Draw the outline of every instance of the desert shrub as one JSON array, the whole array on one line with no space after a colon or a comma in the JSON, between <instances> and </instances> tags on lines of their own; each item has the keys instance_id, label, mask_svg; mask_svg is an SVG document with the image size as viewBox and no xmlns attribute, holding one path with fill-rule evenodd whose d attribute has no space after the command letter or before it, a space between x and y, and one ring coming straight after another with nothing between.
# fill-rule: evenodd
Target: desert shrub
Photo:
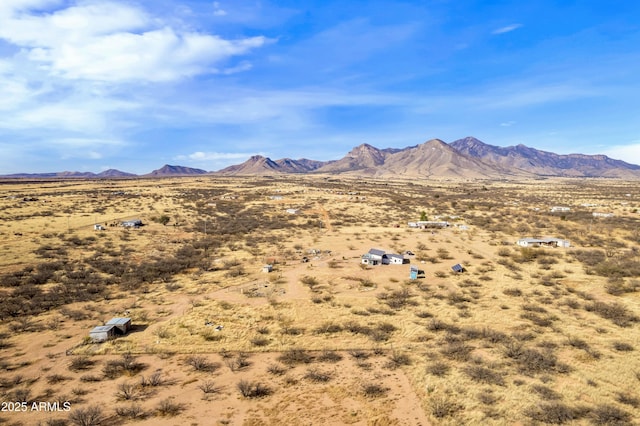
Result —
<instances>
[{"instance_id":1,"label":"desert shrub","mask_svg":"<svg viewBox=\"0 0 640 426\"><path fill-rule=\"evenodd\" d=\"M616 397L617 401L623 404L632 406L632 407L636 408L640 407L640 398L637 397L629 393L618 393Z\"/></svg>"},{"instance_id":2,"label":"desert shrub","mask_svg":"<svg viewBox=\"0 0 640 426\"><path fill-rule=\"evenodd\" d=\"M538 326L543 327L550 327L555 319L556 318L548 315L544 316L536 314L537 313L527 311L520 315L521 318L529 320Z\"/></svg>"},{"instance_id":3,"label":"desert shrub","mask_svg":"<svg viewBox=\"0 0 640 426\"><path fill-rule=\"evenodd\" d=\"M75 372L87 370L94 366L95 361L86 356L77 356L71 359L69 366L69 370Z\"/></svg>"},{"instance_id":4,"label":"desert shrub","mask_svg":"<svg viewBox=\"0 0 640 426\"><path fill-rule=\"evenodd\" d=\"M105 418L102 412L102 409L98 406L92 406L84 408L82 407L78 408L74 408L71 412L69 416L69 420L73 425L78 426L95 426L99 425L104 422Z\"/></svg>"},{"instance_id":5,"label":"desert shrub","mask_svg":"<svg viewBox=\"0 0 640 426\"><path fill-rule=\"evenodd\" d=\"M367 352L360 350L351 350L353 351L349 351L349 355L358 360L364 360L368 358L369 358L370 354Z\"/></svg>"},{"instance_id":6,"label":"desert shrub","mask_svg":"<svg viewBox=\"0 0 640 426\"><path fill-rule=\"evenodd\" d=\"M442 377L444 376L450 371L451 367L449 364L443 362L437 361L439 362L434 362L434 363L427 366L427 372L435 376Z\"/></svg>"},{"instance_id":7,"label":"desert shrub","mask_svg":"<svg viewBox=\"0 0 640 426\"><path fill-rule=\"evenodd\" d=\"M316 383L326 383L332 379L332 374L326 371L322 371L316 368L312 368L308 370L304 376L304 378Z\"/></svg>"},{"instance_id":8,"label":"desert shrub","mask_svg":"<svg viewBox=\"0 0 640 426\"><path fill-rule=\"evenodd\" d=\"M572 336L571 335L568 339L568 344L573 347L577 349L588 350L590 347L588 343L584 340L583 339Z\"/></svg>"},{"instance_id":9,"label":"desert shrub","mask_svg":"<svg viewBox=\"0 0 640 426\"><path fill-rule=\"evenodd\" d=\"M613 343L613 348L618 351L624 352L625 351L633 351L634 347L630 344L625 342L617 341Z\"/></svg>"},{"instance_id":10,"label":"desert shrub","mask_svg":"<svg viewBox=\"0 0 640 426\"><path fill-rule=\"evenodd\" d=\"M267 386L259 382L253 382L246 380L242 380L237 384L237 388L243 397L248 398L259 398L267 396L274 392Z\"/></svg>"},{"instance_id":11,"label":"desert shrub","mask_svg":"<svg viewBox=\"0 0 640 426\"><path fill-rule=\"evenodd\" d=\"M214 383L214 382L210 380L206 380L198 385L198 388L205 394L211 394L220 392L221 388Z\"/></svg>"},{"instance_id":12,"label":"desert shrub","mask_svg":"<svg viewBox=\"0 0 640 426\"><path fill-rule=\"evenodd\" d=\"M138 404L133 403L128 406L122 406L116 407L115 411L118 416L132 420L146 418L146 414L143 408Z\"/></svg>"},{"instance_id":13,"label":"desert shrub","mask_svg":"<svg viewBox=\"0 0 640 426\"><path fill-rule=\"evenodd\" d=\"M317 278L309 276L303 276L300 280L303 284L308 286L311 290L314 290L319 284L319 282Z\"/></svg>"},{"instance_id":14,"label":"desert shrub","mask_svg":"<svg viewBox=\"0 0 640 426\"><path fill-rule=\"evenodd\" d=\"M372 383L367 383L362 385L362 392L365 397L370 398L375 398L383 396L388 392L388 388L382 386L378 384Z\"/></svg>"},{"instance_id":15,"label":"desert shrub","mask_svg":"<svg viewBox=\"0 0 640 426\"><path fill-rule=\"evenodd\" d=\"M335 351L334 351L324 350L317 358L317 360L321 362L326 362L335 363L341 361L344 357L339 353Z\"/></svg>"},{"instance_id":16,"label":"desert shrub","mask_svg":"<svg viewBox=\"0 0 640 426\"><path fill-rule=\"evenodd\" d=\"M484 404L487 405L492 405L496 403L499 399L494 393L492 389L483 389L477 396L479 401Z\"/></svg>"},{"instance_id":17,"label":"desert shrub","mask_svg":"<svg viewBox=\"0 0 640 426\"><path fill-rule=\"evenodd\" d=\"M59 374L53 374L46 377L47 383L52 384L56 384L65 381L69 380L72 378Z\"/></svg>"},{"instance_id":18,"label":"desert shrub","mask_svg":"<svg viewBox=\"0 0 640 426\"><path fill-rule=\"evenodd\" d=\"M117 400L134 400L138 398L139 394L139 389L136 385L129 383L123 382L118 385L116 395Z\"/></svg>"},{"instance_id":19,"label":"desert shrub","mask_svg":"<svg viewBox=\"0 0 640 426\"><path fill-rule=\"evenodd\" d=\"M590 418L593 423L597 425L620 425L631 424L633 417L630 413L610 404L600 404L590 411Z\"/></svg>"},{"instance_id":20,"label":"desert shrub","mask_svg":"<svg viewBox=\"0 0 640 426\"><path fill-rule=\"evenodd\" d=\"M397 310L402 308L408 305L414 305L417 303L412 300L413 294L406 287L401 289L395 290L378 294L377 298L391 308Z\"/></svg>"},{"instance_id":21,"label":"desert shrub","mask_svg":"<svg viewBox=\"0 0 640 426\"><path fill-rule=\"evenodd\" d=\"M286 365L307 364L311 363L314 359L312 355L301 349L291 349L281 354L278 358L278 362L279 361Z\"/></svg>"},{"instance_id":22,"label":"desert shrub","mask_svg":"<svg viewBox=\"0 0 640 426\"><path fill-rule=\"evenodd\" d=\"M535 421L554 424L563 424L583 417L585 414L584 410L575 408L559 402L552 402L550 403L545 403L531 407L525 411L525 415Z\"/></svg>"},{"instance_id":23,"label":"desert shrub","mask_svg":"<svg viewBox=\"0 0 640 426\"><path fill-rule=\"evenodd\" d=\"M140 380L140 384L143 388L146 387L154 387L161 386L167 382L162 376L162 372L158 370L153 373L147 377L142 376Z\"/></svg>"},{"instance_id":24,"label":"desert shrub","mask_svg":"<svg viewBox=\"0 0 640 426\"><path fill-rule=\"evenodd\" d=\"M197 355L192 355L185 358L185 364L191 366L195 371L199 371L212 372L216 370L220 367L220 364L211 362L205 356Z\"/></svg>"},{"instance_id":25,"label":"desert shrub","mask_svg":"<svg viewBox=\"0 0 640 426\"><path fill-rule=\"evenodd\" d=\"M229 358L225 359L225 363L230 370L234 372L245 369L252 365L251 361L249 361L247 354L241 352L237 354L236 358Z\"/></svg>"},{"instance_id":26,"label":"desert shrub","mask_svg":"<svg viewBox=\"0 0 640 426\"><path fill-rule=\"evenodd\" d=\"M605 290L610 294L618 296L626 293L630 293L637 292L640 288L639 282L636 280L632 280L627 284L622 277L610 277L605 285Z\"/></svg>"},{"instance_id":27,"label":"desert shrub","mask_svg":"<svg viewBox=\"0 0 640 426\"><path fill-rule=\"evenodd\" d=\"M402 366L410 365L412 361L408 354L406 354L394 351L389 358L389 360L385 367L389 368L394 369L398 368Z\"/></svg>"},{"instance_id":28,"label":"desert shrub","mask_svg":"<svg viewBox=\"0 0 640 426\"><path fill-rule=\"evenodd\" d=\"M59 418L60 419L49 418L51 419L47 419L43 425L46 426L67 426L69 422L65 419Z\"/></svg>"},{"instance_id":29,"label":"desert shrub","mask_svg":"<svg viewBox=\"0 0 640 426\"><path fill-rule=\"evenodd\" d=\"M176 402L171 398L162 399L158 404L156 409L158 414L161 416L175 416L179 414L179 413L185 409L184 405Z\"/></svg>"},{"instance_id":30,"label":"desert shrub","mask_svg":"<svg viewBox=\"0 0 640 426\"><path fill-rule=\"evenodd\" d=\"M344 329L340 325L330 321L327 321L322 324L315 329L314 332L318 334L329 334L341 332Z\"/></svg>"},{"instance_id":31,"label":"desert shrub","mask_svg":"<svg viewBox=\"0 0 640 426\"><path fill-rule=\"evenodd\" d=\"M547 400L558 400L562 398L562 395L550 388L546 386L542 385L536 385L531 385L531 390L541 397L542 399Z\"/></svg>"},{"instance_id":32,"label":"desert shrub","mask_svg":"<svg viewBox=\"0 0 640 426\"><path fill-rule=\"evenodd\" d=\"M473 347L462 342L451 342L446 345L440 350L441 354L449 359L457 361L466 361L469 359L470 355L474 348Z\"/></svg>"},{"instance_id":33,"label":"desert shrub","mask_svg":"<svg viewBox=\"0 0 640 426\"><path fill-rule=\"evenodd\" d=\"M111 360L107 362L103 368L103 373L107 378L112 379L116 378L124 374L133 375L138 373L146 368L145 364L138 362L136 357L129 353L124 353L120 360Z\"/></svg>"},{"instance_id":34,"label":"desert shrub","mask_svg":"<svg viewBox=\"0 0 640 426\"><path fill-rule=\"evenodd\" d=\"M491 343L502 343L507 341L509 339L505 333L485 327L481 331L481 337L487 341Z\"/></svg>"},{"instance_id":35,"label":"desert shrub","mask_svg":"<svg viewBox=\"0 0 640 426\"><path fill-rule=\"evenodd\" d=\"M480 383L504 386L505 382L502 374L485 367L477 365L464 367L463 371L472 380Z\"/></svg>"},{"instance_id":36,"label":"desert shrub","mask_svg":"<svg viewBox=\"0 0 640 426\"><path fill-rule=\"evenodd\" d=\"M283 375L287 370L287 368L281 365L275 364L271 364L267 367L267 371L271 374L279 376Z\"/></svg>"},{"instance_id":37,"label":"desert shrub","mask_svg":"<svg viewBox=\"0 0 640 426\"><path fill-rule=\"evenodd\" d=\"M601 250L573 250L568 253L582 263L587 266L594 266L604 261L606 258L605 252Z\"/></svg>"},{"instance_id":38,"label":"desert shrub","mask_svg":"<svg viewBox=\"0 0 640 426\"><path fill-rule=\"evenodd\" d=\"M615 324L621 327L626 327L630 326L632 322L637 322L638 318L629 312L625 306L618 302L609 303L597 301L589 305L585 306L585 309L613 322Z\"/></svg>"},{"instance_id":39,"label":"desert shrub","mask_svg":"<svg viewBox=\"0 0 640 426\"><path fill-rule=\"evenodd\" d=\"M17 402L30 402L31 398L31 392L28 388L24 387L20 388L18 388L11 391L8 395L10 400Z\"/></svg>"},{"instance_id":40,"label":"desert shrub","mask_svg":"<svg viewBox=\"0 0 640 426\"><path fill-rule=\"evenodd\" d=\"M266 346L270 343L270 339L264 337L258 336L255 337L251 339L251 343L255 346L261 347Z\"/></svg>"},{"instance_id":41,"label":"desert shrub","mask_svg":"<svg viewBox=\"0 0 640 426\"><path fill-rule=\"evenodd\" d=\"M519 371L525 374L532 374L546 372L566 373L570 371L570 367L568 365L558 362L556 357L550 350L540 351L530 348L523 348L518 352L512 352L511 358L515 359L518 365Z\"/></svg>"},{"instance_id":42,"label":"desert shrub","mask_svg":"<svg viewBox=\"0 0 640 426\"><path fill-rule=\"evenodd\" d=\"M295 327L284 325L286 326L282 326L281 332L283 334L295 336L300 335L304 333L305 329L301 327Z\"/></svg>"},{"instance_id":43,"label":"desert shrub","mask_svg":"<svg viewBox=\"0 0 640 426\"><path fill-rule=\"evenodd\" d=\"M503 247L499 249L498 248L497 255L503 257L508 257L511 255L511 251L509 248Z\"/></svg>"},{"instance_id":44,"label":"desert shrub","mask_svg":"<svg viewBox=\"0 0 640 426\"><path fill-rule=\"evenodd\" d=\"M452 416L456 413L464 408L461 404L450 398L445 396L441 396L432 398L429 402L430 411L433 416L439 419Z\"/></svg>"}]
</instances>

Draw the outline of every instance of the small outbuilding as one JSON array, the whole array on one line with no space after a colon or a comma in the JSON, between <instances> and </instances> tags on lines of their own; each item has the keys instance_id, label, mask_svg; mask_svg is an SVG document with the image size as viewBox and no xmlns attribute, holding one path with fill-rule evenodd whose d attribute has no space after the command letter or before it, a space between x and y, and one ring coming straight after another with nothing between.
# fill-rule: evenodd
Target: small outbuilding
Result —
<instances>
[{"instance_id":1,"label":"small outbuilding","mask_svg":"<svg viewBox=\"0 0 640 426\"><path fill-rule=\"evenodd\" d=\"M410 266L410 279L414 280L417 279L418 275L418 267L416 266Z\"/></svg>"},{"instance_id":2,"label":"small outbuilding","mask_svg":"<svg viewBox=\"0 0 640 426\"><path fill-rule=\"evenodd\" d=\"M385 264L403 264L408 262L408 258L406 261L404 257L404 256L399 254L385 253L382 258L382 263Z\"/></svg>"},{"instance_id":3,"label":"small outbuilding","mask_svg":"<svg viewBox=\"0 0 640 426\"><path fill-rule=\"evenodd\" d=\"M89 332L89 336L92 342L98 343L107 341L112 339L119 335L126 335L131 329L131 318L124 318L116 317L108 321L105 325L97 326Z\"/></svg>"},{"instance_id":4,"label":"small outbuilding","mask_svg":"<svg viewBox=\"0 0 640 426\"><path fill-rule=\"evenodd\" d=\"M457 273L461 273L465 271L464 267L460 264L456 264L451 267L453 271Z\"/></svg>"},{"instance_id":5,"label":"small outbuilding","mask_svg":"<svg viewBox=\"0 0 640 426\"><path fill-rule=\"evenodd\" d=\"M262 272L267 273L269 273L273 271L273 265L271 264L267 264L262 267Z\"/></svg>"},{"instance_id":6,"label":"small outbuilding","mask_svg":"<svg viewBox=\"0 0 640 426\"><path fill-rule=\"evenodd\" d=\"M123 318L117 317L113 318L106 323L107 326L111 325L115 327L116 331L116 334L120 334L123 335L128 333L131 329L131 318Z\"/></svg>"},{"instance_id":7,"label":"small outbuilding","mask_svg":"<svg viewBox=\"0 0 640 426\"><path fill-rule=\"evenodd\" d=\"M524 238L517 241L517 244L522 247L570 247L570 242L567 240L556 238L540 238L542 239L534 238Z\"/></svg>"},{"instance_id":8,"label":"small outbuilding","mask_svg":"<svg viewBox=\"0 0 640 426\"><path fill-rule=\"evenodd\" d=\"M101 326L97 326L90 331L89 335L92 341L97 343L100 342L104 342L111 339L115 338L116 333L115 332L115 326L111 325L105 325Z\"/></svg>"},{"instance_id":9,"label":"small outbuilding","mask_svg":"<svg viewBox=\"0 0 640 426\"><path fill-rule=\"evenodd\" d=\"M137 228L142 226L143 225L141 220L139 219L133 219L131 220L124 221L120 224L124 227Z\"/></svg>"}]
</instances>

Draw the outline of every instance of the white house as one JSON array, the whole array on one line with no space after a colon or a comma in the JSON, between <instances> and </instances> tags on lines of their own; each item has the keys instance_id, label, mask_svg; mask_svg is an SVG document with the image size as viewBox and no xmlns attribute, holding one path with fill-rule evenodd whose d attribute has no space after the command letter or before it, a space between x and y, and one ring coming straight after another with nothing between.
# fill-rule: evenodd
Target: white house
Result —
<instances>
[{"instance_id":1,"label":"white house","mask_svg":"<svg viewBox=\"0 0 640 426\"><path fill-rule=\"evenodd\" d=\"M542 246L551 247L570 247L570 241L557 238L544 238L540 239L532 238L524 238L517 241L517 245L524 247L538 247Z\"/></svg>"},{"instance_id":2,"label":"white house","mask_svg":"<svg viewBox=\"0 0 640 426\"><path fill-rule=\"evenodd\" d=\"M286 209L286 212L289 214L298 214L300 210L291 208L290 209Z\"/></svg>"},{"instance_id":3,"label":"white house","mask_svg":"<svg viewBox=\"0 0 640 426\"><path fill-rule=\"evenodd\" d=\"M385 251L371 248L368 253L361 256L361 263L369 265L377 265L382 263L383 257L385 255Z\"/></svg>"},{"instance_id":4,"label":"white house","mask_svg":"<svg viewBox=\"0 0 640 426\"><path fill-rule=\"evenodd\" d=\"M387 253L383 250L375 249L370 249L369 252L361 256L361 264L374 265L383 264L387 265L392 264L402 264L406 263L403 255L391 253Z\"/></svg>"},{"instance_id":5,"label":"white house","mask_svg":"<svg viewBox=\"0 0 640 426\"><path fill-rule=\"evenodd\" d=\"M386 253L383 255L382 262L384 264L401 264L405 263L405 260L403 255L397 254Z\"/></svg>"},{"instance_id":6,"label":"white house","mask_svg":"<svg viewBox=\"0 0 640 426\"><path fill-rule=\"evenodd\" d=\"M552 212L568 212L570 211L570 207L562 206L554 206L549 210Z\"/></svg>"}]
</instances>

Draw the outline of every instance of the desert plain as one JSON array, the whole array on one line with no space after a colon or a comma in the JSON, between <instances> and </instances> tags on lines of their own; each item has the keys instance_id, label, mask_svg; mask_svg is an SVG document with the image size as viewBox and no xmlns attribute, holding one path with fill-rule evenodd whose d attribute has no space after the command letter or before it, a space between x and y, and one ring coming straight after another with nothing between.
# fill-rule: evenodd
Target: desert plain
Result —
<instances>
[{"instance_id":1,"label":"desert plain","mask_svg":"<svg viewBox=\"0 0 640 426\"><path fill-rule=\"evenodd\" d=\"M640 417L640 203L637 182L612 179L458 180L405 180L282 175L268 177L229 177L209 176L144 179L7 180L0 182L0 425L290 425L635 424ZM93 343L88 332L115 317L131 317L132 331L102 343ZM371 248L404 255L405 264L367 266L361 259ZM523 238L549 238L568 240L570 247L523 247L516 243ZM409 227L409 221L448 221L448 227ZM126 229L121 222L139 218L144 226ZM410 278L411 265L422 271L419 278Z\"/></svg>"}]
</instances>

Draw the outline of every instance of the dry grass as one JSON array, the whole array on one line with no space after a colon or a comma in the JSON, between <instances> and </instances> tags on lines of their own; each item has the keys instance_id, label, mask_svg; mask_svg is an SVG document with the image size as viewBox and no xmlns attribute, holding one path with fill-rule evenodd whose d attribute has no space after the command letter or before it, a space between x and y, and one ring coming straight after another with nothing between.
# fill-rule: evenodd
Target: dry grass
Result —
<instances>
[{"instance_id":1,"label":"dry grass","mask_svg":"<svg viewBox=\"0 0 640 426\"><path fill-rule=\"evenodd\" d=\"M0 392L4 400L72 401L72 412L47 417L42 412L11 420L27 424L121 419L143 424L220 419L221 424L292 423L303 412L307 423L400 424L504 424L512 421L624 423L640 417L640 361L636 354L640 333L638 201L634 182L553 180L529 182L369 182L331 177L213 179L205 177L155 180L4 182L0 210L1 285L0 290ZM425 271L426 277L409 281L409 265L361 267L359 256L372 248L414 252L410 262ZM130 334L100 345L85 341L89 329L115 316L131 316L137 328ZM513 243L521 237L546 235L571 239L573 248L518 249ZM469 227L432 230L406 229L405 222L417 220L423 210L429 217L453 215L452 223ZM132 231L108 224L131 218L141 218L146 226ZM615 219L594 219L587 202L616 213ZM549 213L548 206L571 203L572 212L563 217ZM449 268L456 263L464 264L466 272L454 275ZM123 401L95 410L97 401ZM302 210L297 216L284 213L290 205ZM260 272L265 263L274 264L274 273ZM106 224L106 231L93 231L93 222Z\"/></svg>"}]
</instances>

